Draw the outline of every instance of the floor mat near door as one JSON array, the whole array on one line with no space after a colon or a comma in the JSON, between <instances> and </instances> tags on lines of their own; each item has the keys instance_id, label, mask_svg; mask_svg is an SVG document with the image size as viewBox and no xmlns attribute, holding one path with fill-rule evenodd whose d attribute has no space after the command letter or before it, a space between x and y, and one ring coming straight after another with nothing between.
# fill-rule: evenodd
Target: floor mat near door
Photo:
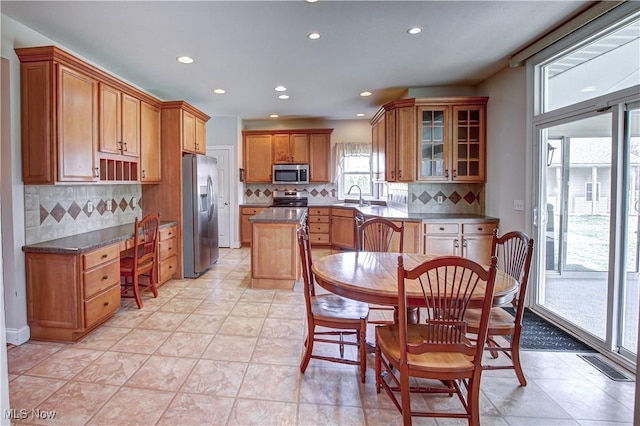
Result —
<instances>
[{"instance_id":1,"label":"floor mat near door","mask_svg":"<svg viewBox=\"0 0 640 426\"><path fill-rule=\"evenodd\" d=\"M521 350L563 351L574 352L596 352L589 346L574 338L559 328L540 317L527 308L524 313L523 322L523 326L520 346ZM514 312L513 308L503 308L513 315Z\"/></svg>"}]
</instances>

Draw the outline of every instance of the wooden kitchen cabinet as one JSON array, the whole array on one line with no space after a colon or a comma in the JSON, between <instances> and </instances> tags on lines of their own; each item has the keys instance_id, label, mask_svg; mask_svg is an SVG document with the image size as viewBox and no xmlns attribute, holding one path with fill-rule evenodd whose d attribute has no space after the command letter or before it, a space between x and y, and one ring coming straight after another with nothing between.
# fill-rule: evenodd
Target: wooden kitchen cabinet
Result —
<instances>
[{"instance_id":1,"label":"wooden kitchen cabinet","mask_svg":"<svg viewBox=\"0 0 640 426\"><path fill-rule=\"evenodd\" d=\"M331 182L331 143L330 139L333 129L297 129L293 130L251 130L243 131L243 157L244 183L272 183L272 165L279 163L309 163L310 177L310 182Z\"/></svg>"},{"instance_id":2,"label":"wooden kitchen cabinet","mask_svg":"<svg viewBox=\"0 0 640 426\"><path fill-rule=\"evenodd\" d=\"M111 317L120 306L120 253L118 243L80 254L70 254L27 252L25 257L27 289L27 312L31 338L43 340L64 341L75 342Z\"/></svg>"},{"instance_id":3,"label":"wooden kitchen cabinet","mask_svg":"<svg viewBox=\"0 0 640 426\"><path fill-rule=\"evenodd\" d=\"M185 112L206 122L210 118L206 114L184 101L169 101L161 104L160 108L161 112L161 139L160 164L162 175L162 180L159 184L151 185L142 185L142 205L143 215L159 213L163 221L177 221L175 246L176 256L175 278L183 278L182 258L183 246L182 228L183 224L183 183L182 168L184 125L183 117Z\"/></svg>"},{"instance_id":4,"label":"wooden kitchen cabinet","mask_svg":"<svg viewBox=\"0 0 640 426\"><path fill-rule=\"evenodd\" d=\"M100 116L99 125L100 131L99 148L100 152L116 154L135 157L139 156L140 136L140 125L141 111L140 100L132 96L106 84L100 82Z\"/></svg>"},{"instance_id":5,"label":"wooden kitchen cabinet","mask_svg":"<svg viewBox=\"0 0 640 426\"><path fill-rule=\"evenodd\" d=\"M164 283L175 276L178 264L177 259L177 227L174 226L159 229L158 267L158 284L160 285Z\"/></svg>"},{"instance_id":6,"label":"wooden kitchen cabinet","mask_svg":"<svg viewBox=\"0 0 640 426\"><path fill-rule=\"evenodd\" d=\"M325 133L321 134L309 134L309 163L310 175L309 177L310 183L326 183L332 181L330 174L331 172L331 148L330 133Z\"/></svg>"},{"instance_id":7,"label":"wooden kitchen cabinet","mask_svg":"<svg viewBox=\"0 0 640 426\"><path fill-rule=\"evenodd\" d=\"M251 223L249 220L250 217L256 215L268 207L241 207L240 210L240 233L241 243L243 246L247 245L251 245L252 237L252 228Z\"/></svg>"},{"instance_id":8,"label":"wooden kitchen cabinet","mask_svg":"<svg viewBox=\"0 0 640 426\"><path fill-rule=\"evenodd\" d=\"M289 163L302 164L309 162L309 139L307 134L301 134L294 133L290 134L273 134L273 164L285 164Z\"/></svg>"},{"instance_id":9,"label":"wooden kitchen cabinet","mask_svg":"<svg viewBox=\"0 0 640 426\"><path fill-rule=\"evenodd\" d=\"M90 76L71 67L55 61L52 54L45 60L35 60L43 57L31 49L15 49L21 61L21 119L23 180L25 184L53 184L59 182L95 182L97 178L96 158L98 106L97 81Z\"/></svg>"},{"instance_id":10,"label":"wooden kitchen cabinet","mask_svg":"<svg viewBox=\"0 0 640 426\"><path fill-rule=\"evenodd\" d=\"M143 101L141 104L140 147L140 181L143 183L156 183L161 181L161 147L160 143L161 127L161 116L160 109L153 106Z\"/></svg>"},{"instance_id":11,"label":"wooden kitchen cabinet","mask_svg":"<svg viewBox=\"0 0 640 426\"><path fill-rule=\"evenodd\" d=\"M445 182L485 182L486 156L486 104L488 99L483 96L473 98L458 98L425 100L417 106L418 128L418 168L417 181Z\"/></svg>"},{"instance_id":12,"label":"wooden kitchen cabinet","mask_svg":"<svg viewBox=\"0 0 640 426\"><path fill-rule=\"evenodd\" d=\"M243 146L244 160L244 168L245 172L244 183L272 183L272 134L245 134Z\"/></svg>"},{"instance_id":13,"label":"wooden kitchen cabinet","mask_svg":"<svg viewBox=\"0 0 640 426\"><path fill-rule=\"evenodd\" d=\"M414 222L404 221L404 229L403 253L422 253L422 222ZM391 241L390 251L395 252L399 251L399 236L395 233ZM394 224L401 225L403 221L393 221Z\"/></svg>"},{"instance_id":14,"label":"wooden kitchen cabinet","mask_svg":"<svg viewBox=\"0 0 640 426\"><path fill-rule=\"evenodd\" d=\"M330 207L308 207L308 224L310 232L310 244L319 246L331 244L330 235Z\"/></svg>"},{"instance_id":15,"label":"wooden kitchen cabinet","mask_svg":"<svg viewBox=\"0 0 640 426\"><path fill-rule=\"evenodd\" d=\"M139 181L139 160L142 129L141 118L143 102L158 108L162 104L159 100L54 46L15 49L21 63L21 99L23 182L29 184L82 183L130 181Z\"/></svg>"},{"instance_id":16,"label":"wooden kitchen cabinet","mask_svg":"<svg viewBox=\"0 0 640 426\"><path fill-rule=\"evenodd\" d=\"M348 249L355 249L355 210L350 208L331 207L330 229L331 243L333 247Z\"/></svg>"},{"instance_id":17,"label":"wooden kitchen cabinet","mask_svg":"<svg viewBox=\"0 0 640 426\"><path fill-rule=\"evenodd\" d=\"M415 179L415 150L416 144L415 131L415 109L414 105L402 106L404 104L397 102L392 109L385 112L386 121L385 136L385 177L387 182L413 182Z\"/></svg>"},{"instance_id":18,"label":"wooden kitchen cabinet","mask_svg":"<svg viewBox=\"0 0 640 426\"><path fill-rule=\"evenodd\" d=\"M206 155L206 121L197 116L193 113L187 110L182 110L182 143L183 152Z\"/></svg>"},{"instance_id":19,"label":"wooden kitchen cabinet","mask_svg":"<svg viewBox=\"0 0 640 426\"><path fill-rule=\"evenodd\" d=\"M491 256L491 242L493 230L498 226L498 222L464 222L430 223L424 223L424 250L426 254L441 255L453 255L466 257L482 264L489 264Z\"/></svg>"}]
</instances>

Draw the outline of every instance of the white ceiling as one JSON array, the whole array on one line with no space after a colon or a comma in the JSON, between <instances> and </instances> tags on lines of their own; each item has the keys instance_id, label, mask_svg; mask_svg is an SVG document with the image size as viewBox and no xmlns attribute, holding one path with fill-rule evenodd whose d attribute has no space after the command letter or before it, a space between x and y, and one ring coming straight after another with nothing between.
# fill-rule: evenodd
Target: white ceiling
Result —
<instances>
[{"instance_id":1,"label":"white ceiling","mask_svg":"<svg viewBox=\"0 0 640 426\"><path fill-rule=\"evenodd\" d=\"M51 1L4 1L0 2L1 13L27 26L163 100L185 100L210 115L232 115L247 119L263 119L274 113L287 118L353 119L362 112L368 120L380 105L402 95L407 88L474 85L507 66L510 56L592 3L587 1L326 1L310 4L303 1L145 1L141 2ZM274 90L277 85L286 85L290 100L280 100ZM15 47L31 46L33 41L26 35L16 37ZM196 60L192 65L178 64L175 57L187 54ZM407 35L406 29L420 26L424 31L416 36ZM315 30L321 34L320 40L310 41L306 36ZM227 93L223 95L212 94L213 88L224 88ZM374 96L363 98L358 95L363 91L372 91Z\"/></svg>"}]
</instances>

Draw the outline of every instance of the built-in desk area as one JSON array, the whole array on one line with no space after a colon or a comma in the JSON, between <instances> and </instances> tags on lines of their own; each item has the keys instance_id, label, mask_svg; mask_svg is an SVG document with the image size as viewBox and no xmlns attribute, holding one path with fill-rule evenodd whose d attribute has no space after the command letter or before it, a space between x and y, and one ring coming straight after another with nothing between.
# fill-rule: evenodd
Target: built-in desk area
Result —
<instances>
[{"instance_id":1,"label":"built-in desk area","mask_svg":"<svg viewBox=\"0 0 640 426\"><path fill-rule=\"evenodd\" d=\"M44 242L24 246L26 270L28 324L32 339L63 341L77 341L109 319L120 306L120 253L133 246L133 224L127 224ZM162 222L160 228L158 271L160 284L174 275L177 264L175 248L173 254L169 249L174 246L177 222ZM163 274L163 270L173 266L174 271L169 270Z\"/></svg>"}]
</instances>

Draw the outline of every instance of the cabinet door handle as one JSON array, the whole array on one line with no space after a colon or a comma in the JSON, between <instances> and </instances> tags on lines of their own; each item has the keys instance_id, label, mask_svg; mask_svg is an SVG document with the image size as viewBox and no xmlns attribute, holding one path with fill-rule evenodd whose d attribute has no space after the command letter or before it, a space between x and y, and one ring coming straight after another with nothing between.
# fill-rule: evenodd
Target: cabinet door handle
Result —
<instances>
[{"instance_id":1,"label":"cabinet door handle","mask_svg":"<svg viewBox=\"0 0 640 426\"><path fill-rule=\"evenodd\" d=\"M460 246L458 239L455 239L454 246L455 248L459 248Z\"/></svg>"},{"instance_id":2,"label":"cabinet door handle","mask_svg":"<svg viewBox=\"0 0 640 426\"><path fill-rule=\"evenodd\" d=\"M142 173L142 178L146 178L145 170L143 168Z\"/></svg>"},{"instance_id":3,"label":"cabinet door handle","mask_svg":"<svg viewBox=\"0 0 640 426\"><path fill-rule=\"evenodd\" d=\"M453 176L454 178L457 177L457 171L455 168L453 171Z\"/></svg>"},{"instance_id":4,"label":"cabinet door handle","mask_svg":"<svg viewBox=\"0 0 640 426\"><path fill-rule=\"evenodd\" d=\"M448 169L445 169L444 176L446 179L447 177L448 179L449 175Z\"/></svg>"},{"instance_id":5,"label":"cabinet door handle","mask_svg":"<svg viewBox=\"0 0 640 426\"><path fill-rule=\"evenodd\" d=\"M102 255L101 258L104 259L108 258L108 253L107 255L106 253Z\"/></svg>"},{"instance_id":6,"label":"cabinet door handle","mask_svg":"<svg viewBox=\"0 0 640 426\"><path fill-rule=\"evenodd\" d=\"M465 247L466 249L467 245L467 240L464 240L463 243L463 247Z\"/></svg>"},{"instance_id":7,"label":"cabinet door handle","mask_svg":"<svg viewBox=\"0 0 640 426\"><path fill-rule=\"evenodd\" d=\"M402 178L402 174L401 170L398 170L398 177L401 178Z\"/></svg>"},{"instance_id":8,"label":"cabinet door handle","mask_svg":"<svg viewBox=\"0 0 640 426\"><path fill-rule=\"evenodd\" d=\"M124 146L124 151L128 151L127 144L125 141Z\"/></svg>"},{"instance_id":9,"label":"cabinet door handle","mask_svg":"<svg viewBox=\"0 0 640 426\"><path fill-rule=\"evenodd\" d=\"M103 304L105 307L109 305L109 304L108 300L107 302L104 302Z\"/></svg>"},{"instance_id":10,"label":"cabinet door handle","mask_svg":"<svg viewBox=\"0 0 640 426\"><path fill-rule=\"evenodd\" d=\"M440 231L444 231L446 229L444 227L440 227L439 229Z\"/></svg>"},{"instance_id":11,"label":"cabinet door handle","mask_svg":"<svg viewBox=\"0 0 640 426\"><path fill-rule=\"evenodd\" d=\"M107 280L108 279L108 275L104 275L102 278L103 280Z\"/></svg>"},{"instance_id":12,"label":"cabinet door handle","mask_svg":"<svg viewBox=\"0 0 640 426\"><path fill-rule=\"evenodd\" d=\"M99 178L99 168L97 167L94 168L95 172L95 173L94 177Z\"/></svg>"},{"instance_id":13,"label":"cabinet door handle","mask_svg":"<svg viewBox=\"0 0 640 426\"><path fill-rule=\"evenodd\" d=\"M478 227L478 231L483 231L483 227Z\"/></svg>"}]
</instances>

